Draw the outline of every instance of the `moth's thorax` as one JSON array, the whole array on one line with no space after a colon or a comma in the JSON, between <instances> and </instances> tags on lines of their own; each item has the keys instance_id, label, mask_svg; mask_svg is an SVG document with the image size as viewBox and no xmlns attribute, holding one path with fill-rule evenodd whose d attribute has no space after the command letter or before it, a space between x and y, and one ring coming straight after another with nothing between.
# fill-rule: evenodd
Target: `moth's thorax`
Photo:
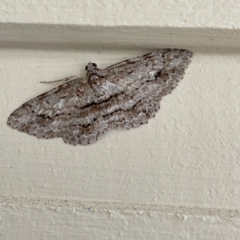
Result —
<instances>
[{"instance_id":1,"label":"moth's thorax","mask_svg":"<svg viewBox=\"0 0 240 240\"><path fill-rule=\"evenodd\" d=\"M88 78L92 75L95 74L93 75L97 75L100 74L101 76L101 71L98 67L97 69L97 65L98 64L94 63L89 62L86 66L85 69L87 72L87 74L86 74Z\"/></svg>"},{"instance_id":2,"label":"moth's thorax","mask_svg":"<svg viewBox=\"0 0 240 240\"><path fill-rule=\"evenodd\" d=\"M93 87L95 85L101 85L101 79L103 78L103 74L101 69L97 68L97 64L93 63L89 62L91 63L88 63L88 65L86 65L85 69L87 72L86 76L88 80L88 81L91 85Z\"/></svg>"},{"instance_id":3,"label":"moth's thorax","mask_svg":"<svg viewBox=\"0 0 240 240\"><path fill-rule=\"evenodd\" d=\"M96 67L98 66L94 63L88 63L88 64L85 68L87 72L86 76L90 87L91 87L93 96L93 101L96 103L98 103L108 99L109 98L111 94L109 94L109 89L105 87L104 86L106 82L106 81L104 78L105 76L102 70Z\"/></svg>"}]
</instances>

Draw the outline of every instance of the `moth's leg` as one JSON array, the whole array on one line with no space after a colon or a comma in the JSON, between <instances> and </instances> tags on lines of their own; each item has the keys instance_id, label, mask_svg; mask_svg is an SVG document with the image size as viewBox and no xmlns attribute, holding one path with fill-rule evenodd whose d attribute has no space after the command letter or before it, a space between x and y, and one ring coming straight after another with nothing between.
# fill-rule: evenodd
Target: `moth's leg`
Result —
<instances>
[{"instance_id":1,"label":"moth's leg","mask_svg":"<svg viewBox=\"0 0 240 240\"><path fill-rule=\"evenodd\" d=\"M145 124L149 121L147 120L155 117L155 113L160 109L160 105L159 100L146 100L137 104L136 104L134 108L127 111L120 111L116 112L113 114L106 117L105 116L105 120L109 123L110 128L124 128L128 129L138 127L143 124Z\"/></svg>"},{"instance_id":2,"label":"moth's leg","mask_svg":"<svg viewBox=\"0 0 240 240\"><path fill-rule=\"evenodd\" d=\"M64 81L65 82L74 80L78 78L77 76L71 76L69 77L57 80L51 81L40 81L40 83L51 83Z\"/></svg>"}]
</instances>

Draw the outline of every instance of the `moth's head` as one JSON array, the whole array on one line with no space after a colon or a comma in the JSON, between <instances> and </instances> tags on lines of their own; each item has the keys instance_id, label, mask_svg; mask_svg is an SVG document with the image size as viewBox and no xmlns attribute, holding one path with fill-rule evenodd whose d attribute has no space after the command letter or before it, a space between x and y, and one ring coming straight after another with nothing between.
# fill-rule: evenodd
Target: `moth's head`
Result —
<instances>
[{"instance_id":1,"label":"moth's head","mask_svg":"<svg viewBox=\"0 0 240 240\"><path fill-rule=\"evenodd\" d=\"M93 72L93 71L98 69L97 66L97 64L96 63L92 63L90 62L86 65L85 70L88 72Z\"/></svg>"}]
</instances>

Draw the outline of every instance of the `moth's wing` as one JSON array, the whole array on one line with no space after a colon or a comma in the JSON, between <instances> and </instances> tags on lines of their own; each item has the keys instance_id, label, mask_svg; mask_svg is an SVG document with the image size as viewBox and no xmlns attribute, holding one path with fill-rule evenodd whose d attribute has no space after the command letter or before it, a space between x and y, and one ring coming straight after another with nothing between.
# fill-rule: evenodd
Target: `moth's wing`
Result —
<instances>
[{"instance_id":1,"label":"moth's wing","mask_svg":"<svg viewBox=\"0 0 240 240\"><path fill-rule=\"evenodd\" d=\"M189 62L189 58L191 57L192 53L186 50L172 49L162 49L157 51L123 61L110 66L102 70L100 75L95 74L91 75L89 79L93 92L94 102L99 103L105 101L113 96L118 95L122 93L127 94L131 94L136 89L140 88L145 83L158 80L161 76L162 79L166 74L171 74L178 70L177 74L183 76L184 69L188 66ZM179 81L181 79L177 77L173 80Z\"/></svg>"},{"instance_id":2,"label":"moth's wing","mask_svg":"<svg viewBox=\"0 0 240 240\"><path fill-rule=\"evenodd\" d=\"M48 138L61 137L65 132L66 128L74 123L78 116L79 112L82 107L92 103L91 94L87 94L91 90L85 78L80 79L80 78L61 85L47 92L32 99L21 106L12 113L7 120L7 124L11 127L20 131L25 132L31 135L34 135L39 138ZM91 119L82 118L82 125L87 124L87 121L91 122Z\"/></svg>"},{"instance_id":3,"label":"moth's wing","mask_svg":"<svg viewBox=\"0 0 240 240\"><path fill-rule=\"evenodd\" d=\"M153 118L160 107L160 102L163 96L168 94L176 87L178 83L183 77L185 69L188 67L192 54L190 51L178 49L163 49L124 61L110 66L103 70L103 74L105 71L105 77L104 81L106 85L110 83L117 86L120 89L122 89L121 93L112 98L106 103L104 108L106 113L103 118L108 124L112 128L124 127L125 128L137 127L142 124L147 123L148 119Z\"/></svg>"},{"instance_id":4,"label":"moth's wing","mask_svg":"<svg viewBox=\"0 0 240 240\"><path fill-rule=\"evenodd\" d=\"M105 77L102 81L102 86L109 91L109 96L115 95L120 93L131 94L134 89L139 89L142 85L155 81L161 80L161 84L165 84L165 81L172 85L173 89L177 84L177 82L181 80L184 74L184 70L188 67L192 54L190 51L178 49L162 49L157 51L123 61L110 66L104 69L102 72ZM107 86L111 84L111 88Z\"/></svg>"}]
</instances>

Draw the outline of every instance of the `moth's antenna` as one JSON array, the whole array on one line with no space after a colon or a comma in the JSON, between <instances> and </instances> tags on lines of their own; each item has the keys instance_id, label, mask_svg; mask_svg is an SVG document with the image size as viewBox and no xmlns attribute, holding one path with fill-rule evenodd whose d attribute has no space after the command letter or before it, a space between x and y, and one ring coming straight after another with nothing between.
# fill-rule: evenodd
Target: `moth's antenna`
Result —
<instances>
[{"instance_id":1,"label":"moth's antenna","mask_svg":"<svg viewBox=\"0 0 240 240\"><path fill-rule=\"evenodd\" d=\"M57 80L51 81L40 81L40 83L48 83L46 84L50 83L61 82L62 81L66 82L74 80L78 78L77 76L71 76L69 77Z\"/></svg>"}]
</instances>

